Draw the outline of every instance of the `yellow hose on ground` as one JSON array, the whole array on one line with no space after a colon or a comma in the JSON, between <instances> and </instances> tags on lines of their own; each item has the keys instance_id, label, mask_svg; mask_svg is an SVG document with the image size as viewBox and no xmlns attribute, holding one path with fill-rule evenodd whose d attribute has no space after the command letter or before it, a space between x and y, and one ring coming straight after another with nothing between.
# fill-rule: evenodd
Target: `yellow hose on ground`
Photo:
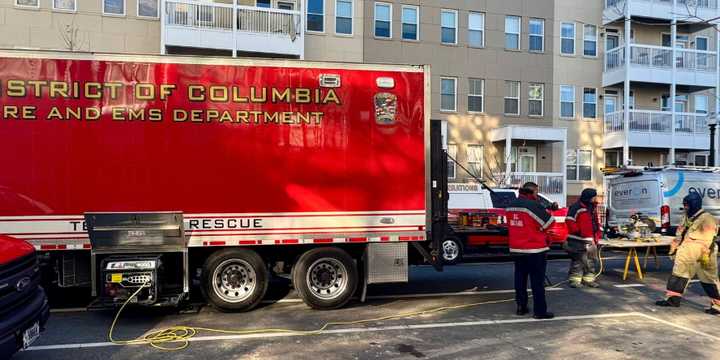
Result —
<instances>
[{"instance_id":1,"label":"yellow hose on ground","mask_svg":"<svg viewBox=\"0 0 720 360\"><path fill-rule=\"evenodd\" d=\"M496 304L516 301L512 298L440 307L425 310L409 312L372 318L350 321L342 321L328 322L316 330L300 330L276 328L237 330L228 330L202 327L186 326L174 326L152 332L131 340L117 340L113 338L113 332L123 310L130 302L149 283L145 283L138 289L125 301L116 314L109 330L108 337L110 342L117 345L149 345L154 348L167 351L183 350L189 346L190 339L200 332L204 332L231 335L245 335L263 333L282 333L302 336L317 335L331 327L354 325L406 318L452 310L467 308L483 305ZM599 277L603 271L603 263L600 249L598 255L601 270L594 277ZM565 280L548 287L555 288L569 281ZM168 343L177 343L177 346L164 346Z\"/></svg>"}]
</instances>

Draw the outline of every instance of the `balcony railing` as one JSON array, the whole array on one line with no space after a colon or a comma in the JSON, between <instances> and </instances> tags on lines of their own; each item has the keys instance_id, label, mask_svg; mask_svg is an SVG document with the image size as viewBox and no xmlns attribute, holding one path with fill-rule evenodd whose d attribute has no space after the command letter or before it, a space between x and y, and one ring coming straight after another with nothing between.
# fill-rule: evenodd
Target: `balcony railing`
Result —
<instances>
[{"instance_id":1,"label":"balcony railing","mask_svg":"<svg viewBox=\"0 0 720 360\"><path fill-rule=\"evenodd\" d=\"M509 178L511 187L520 187L527 182L534 182L538 184L541 192L548 195L564 195L564 173L536 172L512 172Z\"/></svg>"},{"instance_id":2,"label":"balcony railing","mask_svg":"<svg viewBox=\"0 0 720 360\"><path fill-rule=\"evenodd\" d=\"M630 62L632 66L669 70L673 65L673 52L671 47L666 47L646 45L630 45ZM683 49L677 48L675 53L675 62L677 71L683 71L716 72L716 58L717 54L715 52L690 49ZM625 65L625 47L618 47L607 51L605 55L605 71L608 72L621 68Z\"/></svg>"},{"instance_id":3,"label":"balcony railing","mask_svg":"<svg viewBox=\"0 0 720 360\"><path fill-rule=\"evenodd\" d=\"M718 0L677 0L677 5L683 7L687 6L691 8L695 8L718 9ZM626 0L605 0L605 8L623 9ZM630 0L634 2L654 3L660 5L668 6L672 6L674 0Z\"/></svg>"},{"instance_id":4,"label":"balcony railing","mask_svg":"<svg viewBox=\"0 0 720 360\"><path fill-rule=\"evenodd\" d=\"M668 134L672 132L672 113L668 111L630 110L629 129L632 132L657 133L663 133ZM708 134L707 114L703 114L677 112L675 120L675 134ZM624 115L623 111L610 113L605 115L605 133L618 132L624 131Z\"/></svg>"},{"instance_id":5,"label":"balcony railing","mask_svg":"<svg viewBox=\"0 0 720 360\"><path fill-rule=\"evenodd\" d=\"M233 32L233 5L220 3L206 3L187 0L166 0L166 25L201 29ZM238 32L264 33L288 36L293 39L301 33L301 15L299 11L243 6L236 6L237 12L237 28Z\"/></svg>"}]
</instances>

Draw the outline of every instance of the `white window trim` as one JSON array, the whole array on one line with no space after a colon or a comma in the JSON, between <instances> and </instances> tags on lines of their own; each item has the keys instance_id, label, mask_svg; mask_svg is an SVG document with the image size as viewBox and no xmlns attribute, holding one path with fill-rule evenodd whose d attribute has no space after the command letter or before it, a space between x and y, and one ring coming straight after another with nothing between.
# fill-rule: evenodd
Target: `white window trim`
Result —
<instances>
[{"instance_id":1,"label":"white window trim","mask_svg":"<svg viewBox=\"0 0 720 360\"><path fill-rule=\"evenodd\" d=\"M453 156L456 160L457 156L457 146L459 146L455 143L450 143L449 142L447 151L448 155ZM457 177L457 164L452 160L448 158L448 162L452 162L453 172L453 176L452 177L448 176L448 179L456 179ZM455 154L450 154L450 149L451 145L455 147Z\"/></svg>"},{"instance_id":2,"label":"white window trim","mask_svg":"<svg viewBox=\"0 0 720 360\"><path fill-rule=\"evenodd\" d=\"M562 119L575 119L577 115L576 102L577 101L576 96L576 90L574 85L560 85L559 92L560 107L559 116ZM572 105L573 103L573 115L569 117L567 116L563 116L562 111L562 105L564 101L562 99L562 91L563 87L568 87L572 88L573 98Z\"/></svg>"},{"instance_id":3,"label":"white window trim","mask_svg":"<svg viewBox=\"0 0 720 360\"><path fill-rule=\"evenodd\" d=\"M504 46L505 50L516 51L521 51L522 49L521 39L522 29L522 16L512 15L506 15L504 25L504 38L503 36ZM518 18L518 33L507 32L507 19L508 17ZM506 37L509 34L517 35L518 41L518 48L507 48L507 44Z\"/></svg>"},{"instance_id":4,"label":"white window trim","mask_svg":"<svg viewBox=\"0 0 720 360\"><path fill-rule=\"evenodd\" d=\"M709 96L703 94L693 95L693 112L697 114L698 114L698 102L697 98L705 98L705 103L707 107L705 110L705 113L699 113L700 114L709 114Z\"/></svg>"},{"instance_id":5,"label":"white window trim","mask_svg":"<svg viewBox=\"0 0 720 360\"><path fill-rule=\"evenodd\" d=\"M376 1L373 5L373 37L377 39L385 39L385 40L394 38L393 37L393 4L391 3ZM389 7L389 37L378 36L376 33L377 11L377 5L385 5Z\"/></svg>"},{"instance_id":6,"label":"white window trim","mask_svg":"<svg viewBox=\"0 0 720 360\"><path fill-rule=\"evenodd\" d=\"M583 111L582 115L583 119L586 119L592 121L598 120L599 117L598 112L598 90L597 88L589 87L583 87L583 93L582 97ZM593 118L589 118L585 117L585 106L586 104L585 99L585 89L592 89L596 92L594 92L594 97L595 103L594 101L595 109L595 117Z\"/></svg>"},{"instance_id":7,"label":"white window trim","mask_svg":"<svg viewBox=\"0 0 720 360\"><path fill-rule=\"evenodd\" d=\"M35 5L28 5L20 4L19 5L18 0L14 0L14 6L19 8L26 9L39 9L40 7L40 0L37 0L37 4Z\"/></svg>"},{"instance_id":8,"label":"white window trim","mask_svg":"<svg viewBox=\"0 0 720 360\"><path fill-rule=\"evenodd\" d=\"M400 31L401 31L400 37L402 41L413 41L415 42L420 41L420 7L416 5L401 5L401 20L400 18L401 27ZM405 39L403 36L403 30L402 28L405 23L403 19L403 10L407 8L416 10L415 24L416 28L416 39Z\"/></svg>"},{"instance_id":9,"label":"white window trim","mask_svg":"<svg viewBox=\"0 0 720 360\"><path fill-rule=\"evenodd\" d=\"M323 14L322 12L323 24L323 29L322 31L312 30L308 29L309 23L307 20L308 15L312 13L309 13L309 5L308 7L306 3L305 10L305 20L304 18L305 26L305 30L307 33L316 34L325 34L326 30L326 18L327 16L325 7L326 3L325 0L321 0L322 2ZM315 15L319 15L320 14L314 13L311 14Z\"/></svg>"},{"instance_id":10,"label":"white window trim","mask_svg":"<svg viewBox=\"0 0 720 360\"><path fill-rule=\"evenodd\" d=\"M106 0L102 0L102 14L103 16L120 17L125 17L127 14L127 2L126 0L122 0L123 4L123 13L121 14L109 13L104 10L106 10L105 6L106 2Z\"/></svg>"},{"instance_id":11,"label":"white window trim","mask_svg":"<svg viewBox=\"0 0 720 360\"><path fill-rule=\"evenodd\" d=\"M441 44L444 45L457 45L459 40L458 37L459 18L458 20L459 13L458 10L448 9L441 9L440 29L441 29L440 35L441 39ZM442 39L442 14L445 12L450 12L454 13L454 30L455 34L453 43L443 42Z\"/></svg>"},{"instance_id":12,"label":"white window trim","mask_svg":"<svg viewBox=\"0 0 720 360\"><path fill-rule=\"evenodd\" d=\"M604 159L603 166L606 167L608 166L607 161L609 157L608 156L609 154L613 154L614 159L615 157L615 161L619 166L622 162L622 160L620 157L620 151L616 150L605 150L603 154L604 155Z\"/></svg>"},{"instance_id":13,"label":"white window trim","mask_svg":"<svg viewBox=\"0 0 720 360\"><path fill-rule=\"evenodd\" d=\"M710 51L710 38L706 36L695 36L694 43L695 41L695 45L694 49L697 50L697 39L701 39L699 38L705 39L708 46L708 49L706 50L698 50L701 51Z\"/></svg>"},{"instance_id":14,"label":"white window trim","mask_svg":"<svg viewBox=\"0 0 720 360\"><path fill-rule=\"evenodd\" d=\"M457 88L458 90L458 79L457 77L453 77L443 76L445 77L440 77L441 81L440 82L440 112L447 113L456 113L457 111L458 95ZM442 106L442 81L444 80L453 80L454 82L454 103L453 108L452 110L448 109L443 109Z\"/></svg>"},{"instance_id":15,"label":"white window trim","mask_svg":"<svg viewBox=\"0 0 720 360\"><path fill-rule=\"evenodd\" d=\"M466 161L468 169L472 169L472 164L479 164L480 172L479 174L472 174L477 176L482 179L484 175L484 146L481 144L466 144ZM472 147L476 147L480 148L480 159L476 161L470 161L470 150Z\"/></svg>"},{"instance_id":16,"label":"white window trim","mask_svg":"<svg viewBox=\"0 0 720 360\"><path fill-rule=\"evenodd\" d=\"M543 83L530 83L528 89L529 90L530 86L536 85L540 85L542 90L542 95L540 99L541 107L541 112L538 116L538 114L530 114L530 107L528 103L528 116L531 117L538 117L536 118L544 117L544 102L545 84ZM529 91L528 92L528 102L533 101L538 101L537 99L531 99L529 95Z\"/></svg>"},{"instance_id":17,"label":"white window trim","mask_svg":"<svg viewBox=\"0 0 720 360\"><path fill-rule=\"evenodd\" d=\"M530 18L528 24L528 51L534 53L544 53L545 51L545 42L544 44L545 36L545 19L539 18ZM541 22L542 26L542 32L540 35L536 34L530 34L530 23L534 20L536 20ZM539 50L534 50L530 49L530 37L533 36L538 36L541 38L541 42L542 48Z\"/></svg>"},{"instance_id":18,"label":"white window trim","mask_svg":"<svg viewBox=\"0 0 720 360\"><path fill-rule=\"evenodd\" d=\"M477 80L481 81L481 93L480 95L476 94L472 94L470 93L470 89L468 87L468 97L479 97L483 100L481 102L482 106L481 111L472 111L468 109L468 113L471 114L484 114L485 112L485 101L484 97L485 87L485 79L483 78L468 78L468 86L471 79L473 80ZM469 100L468 102L468 107L469 109Z\"/></svg>"},{"instance_id":19,"label":"white window trim","mask_svg":"<svg viewBox=\"0 0 720 360\"><path fill-rule=\"evenodd\" d=\"M354 23L354 12L355 0L342 0L350 2L351 11L350 16L351 31L349 34L345 33L339 33L337 30L337 24L338 12L337 7L338 9L338 2L341 0L335 0L335 6L334 15L335 13L334 31L335 35L345 37L353 37L355 28ZM339 18L345 18L344 16Z\"/></svg>"},{"instance_id":20,"label":"white window trim","mask_svg":"<svg viewBox=\"0 0 720 360\"><path fill-rule=\"evenodd\" d=\"M576 180L567 179L567 183L581 183L590 182L594 181L594 158L595 156L592 149L586 148L575 148L576 158ZM581 151L586 151L590 152L590 175L591 175L589 180L579 180L579 169L580 171L579 156ZM569 164L566 164L566 168ZM565 171L567 172L567 168Z\"/></svg>"},{"instance_id":21,"label":"white window trim","mask_svg":"<svg viewBox=\"0 0 720 360\"><path fill-rule=\"evenodd\" d=\"M504 115L513 116L519 116L521 113L521 101L522 83L519 81L511 80L507 80L506 79L505 84L507 84L507 82L512 82L517 83L518 87L517 97L513 97L507 96L507 94L504 95L503 100L503 113ZM505 112L505 100L507 100L508 99L516 99L518 105L517 109L517 113L509 113Z\"/></svg>"},{"instance_id":22,"label":"white window trim","mask_svg":"<svg viewBox=\"0 0 720 360\"><path fill-rule=\"evenodd\" d=\"M560 55L569 56L575 56L577 51L577 40L576 42L577 34L577 26L575 22L561 22L560 37L561 41L560 42L560 52L559 50ZM571 53L564 53L562 50L562 40L567 39L571 39L567 37L563 37L562 31L563 25L567 25L565 24L572 24L573 26L573 38L572 36L573 44L573 52Z\"/></svg>"},{"instance_id":23,"label":"white window trim","mask_svg":"<svg viewBox=\"0 0 720 360\"><path fill-rule=\"evenodd\" d=\"M482 42L482 46L478 46L470 45L468 40L468 47L481 49L486 47L486 13L482 12L470 11L468 14L468 32L473 31L480 31L482 32L482 36L481 40ZM469 19L472 14L479 15L482 17L482 25L483 25L481 29L476 29L470 28L469 23Z\"/></svg>"},{"instance_id":24,"label":"white window trim","mask_svg":"<svg viewBox=\"0 0 720 360\"><path fill-rule=\"evenodd\" d=\"M587 58L597 58L599 55L599 37L598 26L593 24L583 24L583 56ZM586 55L585 52L585 41L589 41L585 39L585 27L587 26L593 26L595 29L595 55Z\"/></svg>"},{"instance_id":25,"label":"white window trim","mask_svg":"<svg viewBox=\"0 0 720 360\"><path fill-rule=\"evenodd\" d=\"M73 9L69 9L57 8L55 5L55 0L50 0L52 5L52 10L56 12L60 12L73 13L77 12L77 4L78 0L73 0Z\"/></svg>"},{"instance_id":26,"label":"white window trim","mask_svg":"<svg viewBox=\"0 0 720 360\"><path fill-rule=\"evenodd\" d=\"M140 7L139 7L141 0L136 0L136 13L137 17L143 19L147 19L158 20L160 16L161 6L162 6L161 1L162 0L153 0L158 4L158 8L157 6L158 11L157 16L148 16L140 15Z\"/></svg>"}]
</instances>

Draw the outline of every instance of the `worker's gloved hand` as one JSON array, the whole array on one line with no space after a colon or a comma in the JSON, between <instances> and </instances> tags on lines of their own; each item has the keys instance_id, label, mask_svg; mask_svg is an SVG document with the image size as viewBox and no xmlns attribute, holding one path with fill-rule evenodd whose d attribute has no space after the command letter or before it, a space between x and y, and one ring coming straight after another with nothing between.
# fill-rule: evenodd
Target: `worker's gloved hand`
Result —
<instances>
[{"instance_id":1,"label":"worker's gloved hand","mask_svg":"<svg viewBox=\"0 0 720 360\"><path fill-rule=\"evenodd\" d=\"M706 253L703 253L699 260L699 262L703 269L708 269L710 264L710 256L709 252L704 252Z\"/></svg>"},{"instance_id":2,"label":"worker's gloved hand","mask_svg":"<svg viewBox=\"0 0 720 360\"><path fill-rule=\"evenodd\" d=\"M670 250L668 254L669 255L674 255L677 250L678 246L678 243L675 241L673 241L670 246Z\"/></svg>"}]
</instances>

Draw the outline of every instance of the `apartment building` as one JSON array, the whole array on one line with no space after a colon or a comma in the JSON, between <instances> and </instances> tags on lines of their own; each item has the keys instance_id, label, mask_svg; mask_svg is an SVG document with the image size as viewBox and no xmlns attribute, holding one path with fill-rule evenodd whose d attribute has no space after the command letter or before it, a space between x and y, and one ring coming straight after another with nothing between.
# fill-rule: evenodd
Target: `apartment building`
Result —
<instances>
[{"instance_id":1,"label":"apartment building","mask_svg":"<svg viewBox=\"0 0 720 360\"><path fill-rule=\"evenodd\" d=\"M432 118L447 121L449 152L461 164L450 163L452 182L473 181L477 178L500 185L517 185L529 180L540 183L542 191L562 204L574 200L585 186L603 187L602 168L624 164L644 165L679 164L705 165L708 160L709 137L706 124L716 114L718 74L717 31L703 20L720 17L716 0L221 0L0 0L0 48L21 48L130 53L210 55L383 63L428 64L432 66Z\"/></svg>"}]
</instances>

